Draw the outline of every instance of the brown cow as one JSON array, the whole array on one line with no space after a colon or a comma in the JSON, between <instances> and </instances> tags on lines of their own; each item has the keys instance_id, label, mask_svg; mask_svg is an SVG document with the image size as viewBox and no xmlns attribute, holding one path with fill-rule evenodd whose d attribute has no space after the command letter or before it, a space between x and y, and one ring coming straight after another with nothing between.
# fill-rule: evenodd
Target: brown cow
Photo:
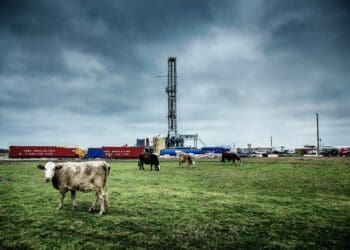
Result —
<instances>
[{"instance_id":1,"label":"brown cow","mask_svg":"<svg viewBox=\"0 0 350 250\"><path fill-rule=\"evenodd\" d=\"M48 162L44 165L38 165L39 169L45 170L45 181L47 182L52 181L53 187L60 191L60 202L58 208L59 209L63 208L63 203L66 192L70 191L73 205L72 210L77 206L76 199L76 191L81 191L85 192L94 191L96 197L92 205L89 210L90 213L95 210L96 203L100 200L101 207L99 215L103 215L108 207L107 178L110 171L110 167L108 163L104 161L91 161L87 162L66 162L60 163Z\"/></svg>"},{"instance_id":2,"label":"brown cow","mask_svg":"<svg viewBox=\"0 0 350 250\"><path fill-rule=\"evenodd\" d=\"M221 162L225 162L225 160L231 161L232 159L233 163L234 165L236 160L240 162L240 166L241 164L241 159L239 155L235 153L231 152L224 152L223 154L222 152L222 157Z\"/></svg>"},{"instance_id":3,"label":"brown cow","mask_svg":"<svg viewBox=\"0 0 350 250\"><path fill-rule=\"evenodd\" d=\"M160 170L160 166L158 156L155 154L145 153L143 153L139 155L139 159L138 164L140 170L144 170L143 164L150 164L151 168L151 172L154 164L155 168L155 171L159 171Z\"/></svg>"},{"instance_id":4,"label":"brown cow","mask_svg":"<svg viewBox=\"0 0 350 250\"><path fill-rule=\"evenodd\" d=\"M179 165L181 165L183 163L187 162L188 167L190 165L195 165L195 161L194 161L192 156L191 155L180 152L181 153L177 153L177 154L179 161Z\"/></svg>"}]
</instances>

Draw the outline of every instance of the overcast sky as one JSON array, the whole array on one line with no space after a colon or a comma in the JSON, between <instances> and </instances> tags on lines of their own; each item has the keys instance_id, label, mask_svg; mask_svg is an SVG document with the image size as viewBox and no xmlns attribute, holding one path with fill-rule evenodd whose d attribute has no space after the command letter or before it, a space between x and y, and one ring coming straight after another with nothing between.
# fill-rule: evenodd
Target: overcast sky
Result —
<instances>
[{"instance_id":1,"label":"overcast sky","mask_svg":"<svg viewBox=\"0 0 350 250\"><path fill-rule=\"evenodd\" d=\"M273 0L210 1L194 0L63 1L5 1L0 4L0 146L5 148L11 145L70 145L86 147L93 146L135 144L137 139L167 134L167 110L166 79L155 76L167 74L167 57L172 56L177 57L178 87L178 120L179 132L184 134L195 133L208 145L234 145L244 147L250 142L254 146L269 146L272 135L274 146L296 147L306 144L316 144L316 128L315 113L319 112L321 140L325 145L350 145L350 1L296 0L291 1Z\"/></svg>"}]
</instances>

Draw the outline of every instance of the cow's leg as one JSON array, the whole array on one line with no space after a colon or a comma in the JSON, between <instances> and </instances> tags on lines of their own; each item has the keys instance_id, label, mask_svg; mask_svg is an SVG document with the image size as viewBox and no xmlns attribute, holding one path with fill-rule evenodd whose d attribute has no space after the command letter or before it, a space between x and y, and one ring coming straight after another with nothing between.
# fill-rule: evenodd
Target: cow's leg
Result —
<instances>
[{"instance_id":1,"label":"cow's leg","mask_svg":"<svg viewBox=\"0 0 350 250\"><path fill-rule=\"evenodd\" d=\"M64 203L64 199L66 191L64 190L60 190L59 194L60 192L60 200L59 205L57 209L62 209Z\"/></svg>"},{"instance_id":2,"label":"cow's leg","mask_svg":"<svg viewBox=\"0 0 350 250\"><path fill-rule=\"evenodd\" d=\"M104 214L105 212L105 201L106 195L103 189L101 189L103 190L99 192L99 196L101 208L99 214L100 216Z\"/></svg>"},{"instance_id":3,"label":"cow's leg","mask_svg":"<svg viewBox=\"0 0 350 250\"><path fill-rule=\"evenodd\" d=\"M104 203L105 201L105 209L108 209L109 205L108 194L108 192L105 192Z\"/></svg>"},{"instance_id":4,"label":"cow's leg","mask_svg":"<svg viewBox=\"0 0 350 250\"><path fill-rule=\"evenodd\" d=\"M72 209L76 208L77 207L76 196L76 191L74 190L71 191L72 205Z\"/></svg>"},{"instance_id":5,"label":"cow's leg","mask_svg":"<svg viewBox=\"0 0 350 250\"><path fill-rule=\"evenodd\" d=\"M139 160L138 162L139 170L144 169L143 167L143 163Z\"/></svg>"},{"instance_id":6,"label":"cow's leg","mask_svg":"<svg viewBox=\"0 0 350 250\"><path fill-rule=\"evenodd\" d=\"M190 157L188 161L190 167L190 164L192 167L193 163L193 161Z\"/></svg>"},{"instance_id":7,"label":"cow's leg","mask_svg":"<svg viewBox=\"0 0 350 250\"><path fill-rule=\"evenodd\" d=\"M96 203L98 202L99 198L99 194L96 190L95 194L95 198L94 201L92 205L89 209L89 212L91 212L95 211Z\"/></svg>"}]
</instances>

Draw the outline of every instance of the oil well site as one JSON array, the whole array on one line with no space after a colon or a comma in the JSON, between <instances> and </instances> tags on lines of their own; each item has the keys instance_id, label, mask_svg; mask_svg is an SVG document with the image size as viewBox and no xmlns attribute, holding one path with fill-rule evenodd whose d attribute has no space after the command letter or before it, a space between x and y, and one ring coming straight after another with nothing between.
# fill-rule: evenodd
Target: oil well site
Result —
<instances>
[{"instance_id":1,"label":"oil well site","mask_svg":"<svg viewBox=\"0 0 350 250\"><path fill-rule=\"evenodd\" d=\"M172 56L168 60L168 84L166 91L168 98L168 135L137 139L135 146L104 146L87 148L55 146L11 146L3 152L0 162L0 193L2 201L0 205L0 247L18 249L71 248L75 249L120 248L164 249L201 248L227 249L236 248L296 248L345 249L349 247L349 198L350 176L349 147L336 148L332 147L307 146L291 150L274 148L271 141L270 147L231 148L226 146L207 146L197 134L183 134L178 132L176 105L177 95L176 59ZM93 181L85 184L83 177L89 168L97 169L99 165L106 170L105 186L100 196L97 186L97 176L89 176ZM45 181L51 182L48 172L52 164L55 170L51 185L60 192L60 203L57 209L58 196L54 189L42 179L43 173L36 168L45 169ZM154 171L143 163L145 155L156 156ZM90 208L91 200L91 184L96 193L96 200ZM75 175L64 187L62 176ZM69 197L64 201L64 194L70 190L73 203L71 209ZM237 157L238 161L229 157L225 160L226 154ZM191 147L184 146L186 140L190 140ZM102 207L96 216L96 204ZM183 155L190 157L191 161L183 160Z\"/></svg>"},{"instance_id":2,"label":"oil well site","mask_svg":"<svg viewBox=\"0 0 350 250\"><path fill-rule=\"evenodd\" d=\"M167 110L167 136L159 136L147 137L140 139L136 139L135 145L131 146L126 145L106 146L99 146L87 148L62 146L58 145L38 145L34 146L30 145L12 145L7 149L2 149L3 153L3 160L7 157L11 159L46 158L57 158L94 159L98 158L115 159L138 159L139 155L145 151L154 153L158 155L162 158L174 158L177 152L180 152L193 155L196 158L207 158L220 157L222 153L232 151L237 153L242 157L263 157L294 156L305 156L346 157L350 157L350 146L327 146L321 145L321 140L319 136L318 114L316 114L317 132L317 136L315 145L307 144L301 147L297 147L289 149L283 146L273 147L272 137L270 137L270 146L258 146L252 147L251 143L245 146L237 147L214 145L206 145L204 141L200 138L198 134L187 134L181 133L178 129L177 94L177 66L175 57L169 57L167 62L168 68L168 74L163 76L167 78L167 86L165 89L167 96L168 109ZM185 141L189 142L189 146L185 147ZM75 144L79 145L79 141Z\"/></svg>"},{"instance_id":3,"label":"oil well site","mask_svg":"<svg viewBox=\"0 0 350 250\"><path fill-rule=\"evenodd\" d=\"M350 249L350 33L350 1L254 0L207 0L49 1L34 1L2 0L0 7L0 249L75 249L79 250L104 249Z\"/></svg>"}]
</instances>

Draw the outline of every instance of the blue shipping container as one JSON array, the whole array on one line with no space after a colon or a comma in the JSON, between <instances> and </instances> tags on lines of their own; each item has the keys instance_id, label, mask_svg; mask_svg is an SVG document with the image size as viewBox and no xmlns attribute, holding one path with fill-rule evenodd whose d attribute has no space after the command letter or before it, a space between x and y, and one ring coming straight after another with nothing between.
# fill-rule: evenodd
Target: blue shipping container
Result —
<instances>
[{"instance_id":1,"label":"blue shipping container","mask_svg":"<svg viewBox=\"0 0 350 250\"><path fill-rule=\"evenodd\" d=\"M183 152L187 154L201 154L201 149L183 149L185 150L180 150Z\"/></svg>"},{"instance_id":2,"label":"blue shipping container","mask_svg":"<svg viewBox=\"0 0 350 250\"><path fill-rule=\"evenodd\" d=\"M160 155L165 155L176 156L176 154L175 149L163 149L161 150L160 151Z\"/></svg>"},{"instance_id":3,"label":"blue shipping container","mask_svg":"<svg viewBox=\"0 0 350 250\"><path fill-rule=\"evenodd\" d=\"M222 154L224 152L229 152L230 150L230 148L218 147L202 147L201 150L201 154L206 154L210 153L217 154Z\"/></svg>"},{"instance_id":4,"label":"blue shipping container","mask_svg":"<svg viewBox=\"0 0 350 250\"><path fill-rule=\"evenodd\" d=\"M163 149L160 151L160 155L165 155L176 156L176 152L180 152L180 151L187 154L200 154L201 152L201 150L200 149L188 148L177 148L175 149Z\"/></svg>"},{"instance_id":5,"label":"blue shipping container","mask_svg":"<svg viewBox=\"0 0 350 250\"><path fill-rule=\"evenodd\" d=\"M88 148L87 155L88 158L104 158L105 154L104 156L104 152L103 148Z\"/></svg>"}]
</instances>

